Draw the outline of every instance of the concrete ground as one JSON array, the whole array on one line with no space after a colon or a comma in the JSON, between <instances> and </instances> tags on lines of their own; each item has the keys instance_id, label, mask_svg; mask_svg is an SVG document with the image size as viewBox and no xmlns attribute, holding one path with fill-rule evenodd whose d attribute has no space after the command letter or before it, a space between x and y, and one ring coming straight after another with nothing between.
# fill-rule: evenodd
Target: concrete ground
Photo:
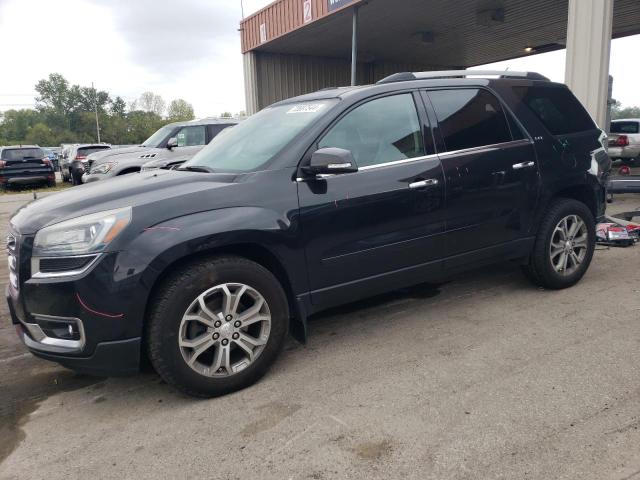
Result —
<instances>
[{"instance_id":1,"label":"concrete ground","mask_svg":"<svg viewBox=\"0 0 640 480\"><path fill-rule=\"evenodd\" d=\"M310 340L306 347L291 341L270 373L257 385L226 397L203 401L180 396L151 372L127 379L101 379L82 377L29 355L17 341L3 301L0 312L0 479L126 478L297 479L595 479L640 480L640 248L598 248L590 271L577 287L556 293L531 287L514 266L506 265L470 273L442 286L423 285L333 310L312 319ZM0 199L0 227L5 230L9 215L25 198ZM640 208L640 197L618 196L610 212ZM6 280L6 265L0 261L1 280Z\"/></svg>"}]
</instances>

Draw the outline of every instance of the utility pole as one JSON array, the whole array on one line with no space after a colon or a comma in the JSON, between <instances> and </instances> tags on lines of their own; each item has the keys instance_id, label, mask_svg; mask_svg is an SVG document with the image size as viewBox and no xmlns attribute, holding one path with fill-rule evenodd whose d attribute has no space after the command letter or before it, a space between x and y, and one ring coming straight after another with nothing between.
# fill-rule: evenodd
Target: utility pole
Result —
<instances>
[{"instance_id":1,"label":"utility pole","mask_svg":"<svg viewBox=\"0 0 640 480\"><path fill-rule=\"evenodd\" d=\"M100 133L99 118L98 114L97 103L97 92L94 86L93 81L92 83L92 87L94 98L94 107L96 123L97 135L97 142L101 144Z\"/></svg>"},{"instance_id":2,"label":"utility pole","mask_svg":"<svg viewBox=\"0 0 640 480\"><path fill-rule=\"evenodd\" d=\"M354 6L352 14L352 41L351 64L351 85L354 86L357 84L357 60L358 38L358 6Z\"/></svg>"},{"instance_id":3,"label":"utility pole","mask_svg":"<svg viewBox=\"0 0 640 480\"><path fill-rule=\"evenodd\" d=\"M240 0L241 7L241 11L242 19L244 19L244 15L243 0Z\"/></svg>"}]
</instances>

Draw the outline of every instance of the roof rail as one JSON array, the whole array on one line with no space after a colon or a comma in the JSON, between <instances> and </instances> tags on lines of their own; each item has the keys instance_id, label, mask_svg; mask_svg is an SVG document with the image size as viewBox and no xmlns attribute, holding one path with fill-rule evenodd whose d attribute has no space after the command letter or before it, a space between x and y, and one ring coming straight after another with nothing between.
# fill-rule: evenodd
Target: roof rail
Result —
<instances>
[{"instance_id":1,"label":"roof rail","mask_svg":"<svg viewBox=\"0 0 640 480\"><path fill-rule=\"evenodd\" d=\"M414 72L407 72L397 73L382 79L376 84L383 84L392 83L415 80L449 78L462 78L470 76L479 77L491 77L508 78L517 79L515 78L534 80L550 81L548 78L538 73L532 72L501 71L495 70L452 70L450 71L436 71Z\"/></svg>"}]
</instances>

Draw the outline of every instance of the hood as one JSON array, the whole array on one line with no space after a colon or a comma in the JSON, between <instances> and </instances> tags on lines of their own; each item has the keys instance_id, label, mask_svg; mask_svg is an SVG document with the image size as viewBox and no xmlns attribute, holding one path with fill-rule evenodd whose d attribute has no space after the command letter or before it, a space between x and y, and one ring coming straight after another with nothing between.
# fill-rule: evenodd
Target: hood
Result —
<instances>
[{"instance_id":1,"label":"hood","mask_svg":"<svg viewBox=\"0 0 640 480\"><path fill-rule=\"evenodd\" d=\"M179 157L165 158L154 159L146 162L142 166L142 170L161 169L165 168L168 166L176 167L180 165L188 160L193 157L193 154Z\"/></svg>"},{"instance_id":2,"label":"hood","mask_svg":"<svg viewBox=\"0 0 640 480\"><path fill-rule=\"evenodd\" d=\"M19 210L11 219L11 225L21 234L29 235L48 225L93 213L132 206L135 220L137 209L145 209L145 223L144 228L169 219L201 211L218 209L231 205L233 195L229 195L227 189L237 186L238 174L205 174L196 172L158 170L150 172L134 174L83 185L33 201Z\"/></svg>"},{"instance_id":3,"label":"hood","mask_svg":"<svg viewBox=\"0 0 640 480\"><path fill-rule=\"evenodd\" d=\"M127 159L127 157L138 159L142 155L162 152L164 149L140 146L134 146L132 147L116 148L93 153L88 156L88 160L92 161L96 164L108 161L116 160L118 161Z\"/></svg>"}]
</instances>

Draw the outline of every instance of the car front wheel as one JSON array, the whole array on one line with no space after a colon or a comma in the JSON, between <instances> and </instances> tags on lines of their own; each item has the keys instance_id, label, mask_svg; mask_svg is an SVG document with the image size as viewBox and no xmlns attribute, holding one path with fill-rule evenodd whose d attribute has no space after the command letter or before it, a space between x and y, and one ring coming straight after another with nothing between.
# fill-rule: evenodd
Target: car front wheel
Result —
<instances>
[{"instance_id":1,"label":"car front wheel","mask_svg":"<svg viewBox=\"0 0 640 480\"><path fill-rule=\"evenodd\" d=\"M594 216L585 204L572 199L561 198L556 200L552 203L542 221L529 262L524 268L525 275L537 285L550 289L561 289L571 287L581 280L589 267L594 253L596 241L595 225Z\"/></svg>"},{"instance_id":2,"label":"car front wheel","mask_svg":"<svg viewBox=\"0 0 640 480\"><path fill-rule=\"evenodd\" d=\"M288 328L289 312L285 294L277 280L268 270L256 263L240 257L211 257L189 265L172 275L158 291L148 317L147 340L148 355L155 369L164 380L190 396L212 397L232 392L251 385L264 375L281 350Z\"/></svg>"}]
</instances>

